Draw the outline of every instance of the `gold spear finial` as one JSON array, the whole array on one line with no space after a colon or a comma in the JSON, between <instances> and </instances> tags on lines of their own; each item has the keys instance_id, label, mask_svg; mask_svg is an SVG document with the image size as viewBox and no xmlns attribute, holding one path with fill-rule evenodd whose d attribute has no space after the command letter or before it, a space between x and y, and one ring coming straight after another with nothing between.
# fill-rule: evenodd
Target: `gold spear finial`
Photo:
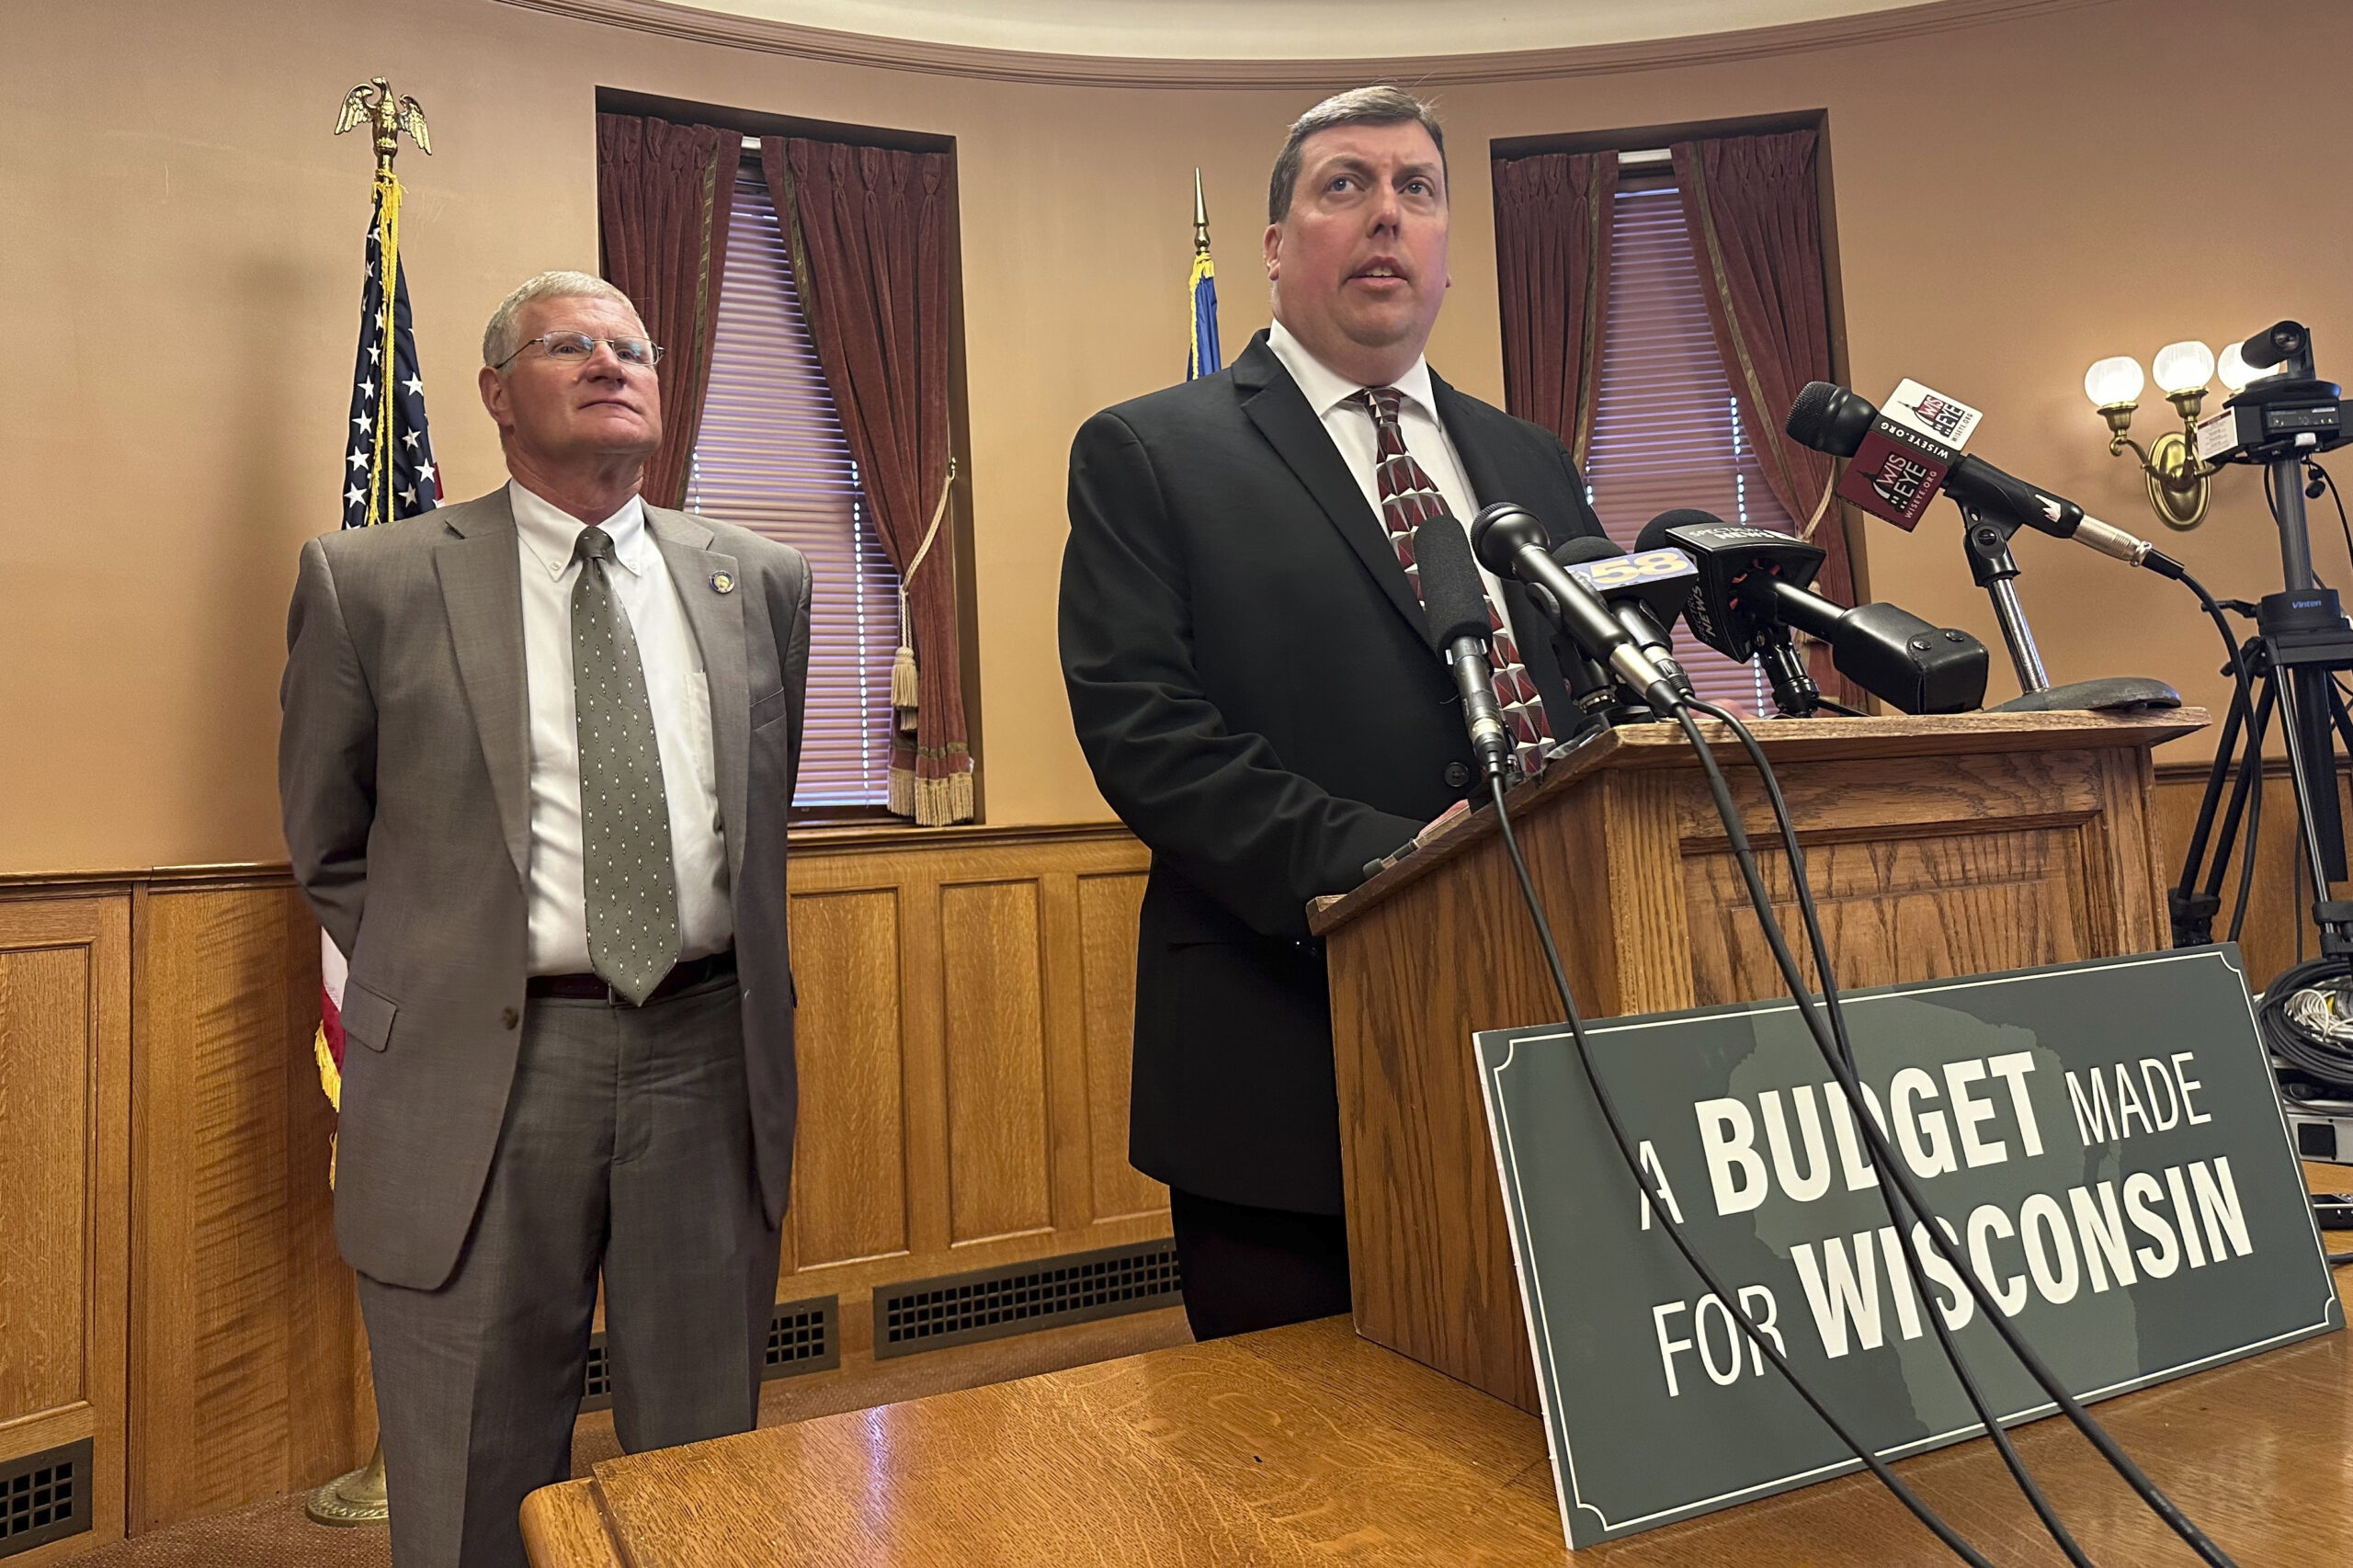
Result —
<instances>
[{"instance_id":1,"label":"gold spear finial","mask_svg":"<svg viewBox=\"0 0 2353 1568\"><path fill-rule=\"evenodd\" d=\"M384 76L352 87L344 99L335 133L339 135L358 128L364 120L372 124L374 147L379 171L390 171L399 149L398 135L404 131L423 153L432 154L427 125L420 105L412 97L394 97Z\"/></svg>"},{"instance_id":2,"label":"gold spear finial","mask_svg":"<svg viewBox=\"0 0 2353 1568\"><path fill-rule=\"evenodd\" d=\"M1210 241L1200 172L1198 167L1194 170L1196 200L1195 240L1197 256L1209 254Z\"/></svg>"}]
</instances>

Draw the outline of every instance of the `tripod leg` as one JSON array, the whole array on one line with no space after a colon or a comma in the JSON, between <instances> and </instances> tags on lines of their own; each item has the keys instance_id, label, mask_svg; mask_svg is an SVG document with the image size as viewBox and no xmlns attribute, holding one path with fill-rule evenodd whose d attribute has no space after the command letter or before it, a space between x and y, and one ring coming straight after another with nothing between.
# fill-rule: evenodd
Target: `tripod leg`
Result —
<instances>
[{"instance_id":1,"label":"tripod leg","mask_svg":"<svg viewBox=\"0 0 2353 1568\"><path fill-rule=\"evenodd\" d=\"M2330 670L2316 666L2299 666L2293 671L2296 682L2296 710L2304 744L2299 766L2303 769L2320 858L2314 874L2326 880L2315 889L2315 898L2325 900L2331 895L2326 882L2342 881L2347 876L2344 828L2336 767L2336 728L2333 716L2342 704Z\"/></svg>"},{"instance_id":2,"label":"tripod leg","mask_svg":"<svg viewBox=\"0 0 2353 1568\"><path fill-rule=\"evenodd\" d=\"M2251 796L2260 780L2262 747L2273 713L2273 691L2267 683L2253 723L2249 727L2247 754L2237 761L2230 802L2226 810L2209 871L2205 891L2217 896ZM2248 852L2251 858L2257 847L2250 838Z\"/></svg>"},{"instance_id":3,"label":"tripod leg","mask_svg":"<svg viewBox=\"0 0 2353 1568\"><path fill-rule=\"evenodd\" d=\"M2240 940L2250 906L2254 879L2259 858L2265 786L2264 744L2274 708L2275 687L2268 680L2249 734L2246 753L2241 764L2241 784L2247 804L2245 820L2246 844L2241 855L2239 882L2228 938L2233 944ZM2219 888L2220 866L2218 862L2216 892Z\"/></svg>"},{"instance_id":4,"label":"tripod leg","mask_svg":"<svg viewBox=\"0 0 2353 1568\"><path fill-rule=\"evenodd\" d=\"M2248 718L2245 690L2234 689L2190 838L2183 870L2175 892L2184 895L2196 885L2206 858L2209 837L2226 779L2228 779L2241 729ZM2218 865L2228 858L2231 835L2236 821L2235 801L2231 817L2226 820L2222 846L2215 858Z\"/></svg>"}]
</instances>

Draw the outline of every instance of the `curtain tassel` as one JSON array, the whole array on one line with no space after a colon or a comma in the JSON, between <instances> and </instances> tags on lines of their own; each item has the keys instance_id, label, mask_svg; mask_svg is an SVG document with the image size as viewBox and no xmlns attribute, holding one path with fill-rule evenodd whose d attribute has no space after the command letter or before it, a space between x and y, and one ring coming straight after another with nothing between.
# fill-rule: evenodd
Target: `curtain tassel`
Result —
<instances>
[{"instance_id":1,"label":"curtain tassel","mask_svg":"<svg viewBox=\"0 0 2353 1568\"><path fill-rule=\"evenodd\" d=\"M898 726L904 731L914 732L920 705L920 681L915 649L908 586L924 562L938 534L957 473L957 463L951 453L935 512L920 545L900 579L899 598L902 634L892 669L892 704L898 712ZM897 814L913 814L913 801L903 810L895 791L891 809Z\"/></svg>"},{"instance_id":2,"label":"curtain tassel","mask_svg":"<svg viewBox=\"0 0 2353 1568\"><path fill-rule=\"evenodd\" d=\"M894 655L891 681L891 700L893 708L902 710L902 724L911 722L913 714L919 709L919 676L912 640L906 595L903 586L900 595L902 639Z\"/></svg>"}]
</instances>

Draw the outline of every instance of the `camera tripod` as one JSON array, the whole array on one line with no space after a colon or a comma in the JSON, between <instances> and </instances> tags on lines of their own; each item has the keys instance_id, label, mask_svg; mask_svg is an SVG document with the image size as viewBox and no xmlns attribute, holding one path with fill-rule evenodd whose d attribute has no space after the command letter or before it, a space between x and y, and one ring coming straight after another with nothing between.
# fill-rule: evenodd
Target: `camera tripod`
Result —
<instances>
[{"instance_id":1,"label":"camera tripod","mask_svg":"<svg viewBox=\"0 0 2353 1568\"><path fill-rule=\"evenodd\" d=\"M2253 614L2258 631L2239 646L2237 660L2245 679L2236 686L2195 823L2181 879L2167 895L2174 943L2177 948L2211 942L2225 874L2243 822L2248 825L2247 858L2242 865L2242 890L2230 934L2235 940L2245 912L2245 895L2260 821L2264 745L2275 716L2284 710L2283 733L2298 808L2301 846L2316 895L2312 913L2325 959L2353 959L2353 902L2330 899L2330 884L2347 879L2345 832L2336 783L2338 738L2353 755L2353 720L2335 676L2353 672L2353 631L2334 591L2314 586L2268 595L2256 606L2229 600L2224 608ZM2298 534L2302 529L2300 458L2286 459ZM2226 786L2230 798L2208 863L2210 841ZM2311 574L2307 543L2301 566L2308 582Z\"/></svg>"}]
</instances>

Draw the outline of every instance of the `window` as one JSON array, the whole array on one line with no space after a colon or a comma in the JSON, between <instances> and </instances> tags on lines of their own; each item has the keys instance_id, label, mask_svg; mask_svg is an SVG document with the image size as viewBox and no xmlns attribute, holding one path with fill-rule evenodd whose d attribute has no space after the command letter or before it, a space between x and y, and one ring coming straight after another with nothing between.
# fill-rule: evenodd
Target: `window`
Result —
<instances>
[{"instance_id":1,"label":"window","mask_svg":"<svg viewBox=\"0 0 2353 1568\"><path fill-rule=\"evenodd\" d=\"M739 165L703 416L691 462L685 506L795 546L807 556L814 577L805 731L794 812L831 813L887 804L891 724L891 666L899 640L898 580L870 524L858 478L802 313L775 206L756 157Z\"/></svg>"},{"instance_id":2,"label":"window","mask_svg":"<svg viewBox=\"0 0 2353 1568\"><path fill-rule=\"evenodd\" d=\"M1696 507L1731 522L1795 532L1794 525L1763 480L1757 455L1744 437L1742 419L1713 337L1678 191L1670 176L1627 177L1617 191L1601 377L1586 469L1590 498L1613 540L1630 549L1647 520L1670 507ZM1703 699L1751 714L1768 710L1769 689L1756 665L1734 663L1695 641L1679 619L1672 631L1677 653Z\"/></svg>"}]
</instances>

